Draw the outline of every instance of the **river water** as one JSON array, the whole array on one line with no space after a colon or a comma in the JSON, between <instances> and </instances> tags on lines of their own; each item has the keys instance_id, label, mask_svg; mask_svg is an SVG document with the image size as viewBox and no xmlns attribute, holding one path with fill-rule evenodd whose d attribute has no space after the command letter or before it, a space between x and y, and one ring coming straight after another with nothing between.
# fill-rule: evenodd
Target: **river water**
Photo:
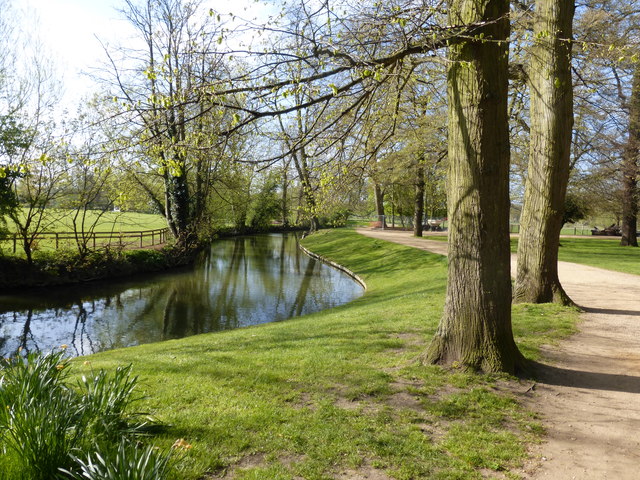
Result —
<instances>
[{"instance_id":1,"label":"river water","mask_svg":"<svg viewBox=\"0 0 640 480\"><path fill-rule=\"evenodd\" d=\"M363 294L363 288L347 275L306 255L298 248L295 234L271 234L217 240L193 267L121 280L26 291L18 294L0 294L0 356L11 356L21 347L24 352L47 351L66 344L70 355L85 355L105 350L282 320L347 303Z\"/></svg>"}]
</instances>

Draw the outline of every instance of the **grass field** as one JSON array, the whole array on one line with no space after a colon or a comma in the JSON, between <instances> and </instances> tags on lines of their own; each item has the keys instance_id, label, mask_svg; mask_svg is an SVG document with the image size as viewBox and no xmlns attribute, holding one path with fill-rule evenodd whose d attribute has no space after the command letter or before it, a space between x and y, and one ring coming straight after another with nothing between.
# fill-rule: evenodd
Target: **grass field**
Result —
<instances>
[{"instance_id":1,"label":"grass field","mask_svg":"<svg viewBox=\"0 0 640 480\"><path fill-rule=\"evenodd\" d=\"M614 237L610 238L562 238L559 253L559 260L564 261L584 264L605 269L622 272L640 275L640 249L632 247L622 247L619 245L620 237Z\"/></svg>"},{"instance_id":2,"label":"grass field","mask_svg":"<svg viewBox=\"0 0 640 480\"><path fill-rule=\"evenodd\" d=\"M107 352L73 361L76 375L97 368L110 369L131 363L144 388L145 399L140 407L166 424L166 430L156 439L161 448L167 448L180 438L194 447L184 453L176 479L228 478L261 480L362 478L379 469L395 479L478 479L512 469L522 462L527 444L538 440L542 430L534 414L523 410L511 394L509 379L421 365L417 360L427 346L442 313L446 278L446 259L426 252L368 238L347 230L331 230L305 238L305 246L350 268L366 281L368 288L364 296L348 305L288 321ZM554 306L521 305L514 309L514 329L518 344L528 357L536 358L539 344L550 343L573 332L578 313ZM10 459L0 459L0 473L11 464Z\"/></svg>"},{"instance_id":3,"label":"grass field","mask_svg":"<svg viewBox=\"0 0 640 480\"><path fill-rule=\"evenodd\" d=\"M116 232L128 232L133 231L157 229L166 227L166 221L161 215L130 212L111 212L89 211L85 221L87 225L92 225L96 223L95 231ZM73 226L72 219L75 212L74 210L49 209L42 224L46 225L46 231L51 232L73 232ZM9 231L15 231L15 225L7 218L7 224Z\"/></svg>"},{"instance_id":4,"label":"grass field","mask_svg":"<svg viewBox=\"0 0 640 480\"><path fill-rule=\"evenodd\" d=\"M167 228L166 220L160 215L131 212L110 212L88 211L85 222L87 232L91 227L96 232L122 233ZM73 233L73 216L76 211L57 209L51 209L46 212L42 223L44 232ZM38 240L37 248L41 250L48 250L55 249L55 241L49 237ZM10 239L0 243L5 253L11 253L13 249L13 241ZM75 248L72 238L58 243L61 248ZM7 225L9 232L17 231L14 223L7 219ZM17 254L21 252L19 245Z\"/></svg>"}]
</instances>

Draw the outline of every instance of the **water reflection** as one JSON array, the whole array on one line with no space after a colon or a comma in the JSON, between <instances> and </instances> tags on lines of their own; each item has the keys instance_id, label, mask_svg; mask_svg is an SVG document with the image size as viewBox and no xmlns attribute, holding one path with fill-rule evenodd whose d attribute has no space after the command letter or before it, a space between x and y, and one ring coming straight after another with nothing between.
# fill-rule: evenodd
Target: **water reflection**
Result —
<instances>
[{"instance_id":1,"label":"water reflection","mask_svg":"<svg viewBox=\"0 0 640 480\"><path fill-rule=\"evenodd\" d=\"M21 347L26 352L45 351L67 343L72 355L83 355L104 350L275 321L305 314L345 303L362 294L362 288L346 275L305 255L297 248L295 236L278 234L242 237L217 241L193 268L121 281L51 289L21 294L0 295L0 355L9 356Z\"/></svg>"}]
</instances>

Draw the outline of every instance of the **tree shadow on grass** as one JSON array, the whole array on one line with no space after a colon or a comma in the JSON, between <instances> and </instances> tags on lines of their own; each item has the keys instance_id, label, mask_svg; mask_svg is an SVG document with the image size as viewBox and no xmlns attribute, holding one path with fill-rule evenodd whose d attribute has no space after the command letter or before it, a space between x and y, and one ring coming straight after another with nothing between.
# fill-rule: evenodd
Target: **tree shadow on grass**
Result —
<instances>
[{"instance_id":1,"label":"tree shadow on grass","mask_svg":"<svg viewBox=\"0 0 640 480\"><path fill-rule=\"evenodd\" d=\"M548 365L536 362L531 362L530 369L532 376L537 382L544 384L586 389L614 391L632 393L640 393L640 377L635 376L584 371L567 369L555 366Z\"/></svg>"}]
</instances>

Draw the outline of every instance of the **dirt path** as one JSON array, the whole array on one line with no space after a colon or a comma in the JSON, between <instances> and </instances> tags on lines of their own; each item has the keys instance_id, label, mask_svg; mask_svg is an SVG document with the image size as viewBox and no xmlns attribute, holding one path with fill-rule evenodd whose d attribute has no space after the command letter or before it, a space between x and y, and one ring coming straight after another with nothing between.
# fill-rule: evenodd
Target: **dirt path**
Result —
<instances>
[{"instance_id":1,"label":"dirt path","mask_svg":"<svg viewBox=\"0 0 640 480\"><path fill-rule=\"evenodd\" d=\"M566 262L559 262L559 273L562 284L573 300L585 310L579 332L557 347L545 349L545 365L539 373L539 381L533 390L523 394L523 400L530 408L539 412L548 434L545 443L533 449L532 458L520 474L526 479L633 480L640 478L640 276L618 273ZM369 230L359 229L362 234L420 248L446 255L446 243L416 238L409 232Z\"/></svg>"}]
</instances>

